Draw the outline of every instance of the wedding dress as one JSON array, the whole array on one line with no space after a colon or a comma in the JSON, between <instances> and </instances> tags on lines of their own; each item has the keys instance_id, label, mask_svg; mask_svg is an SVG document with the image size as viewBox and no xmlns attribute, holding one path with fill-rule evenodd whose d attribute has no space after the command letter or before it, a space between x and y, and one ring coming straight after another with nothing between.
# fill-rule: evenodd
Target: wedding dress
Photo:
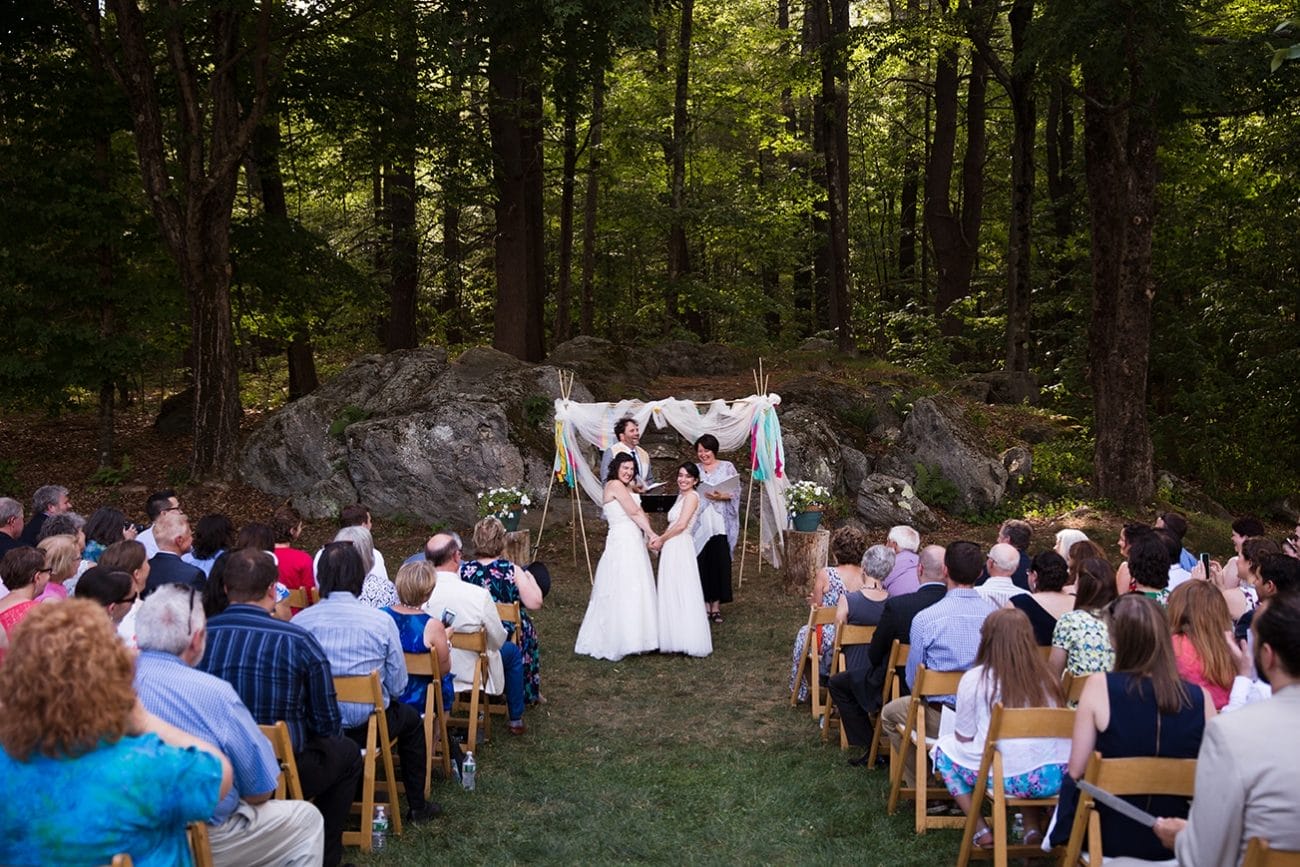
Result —
<instances>
[{"instance_id":1,"label":"wedding dress","mask_svg":"<svg viewBox=\"0 0 1300 867\"><path fill-rule=\"evenodd\" d=\"M658 571L658 620L659 650L663 653L684 653L691 656L701 657L710 655L712 650L711 635L699 572L692 529L700 514L701 503L697 503L696 511L685 530L665 541L660 553ZM667 515L670 527L677 522L687 499L680 496Z\"/></svg>"},{"instance_id":2,"label":"wedding dress","mask_svg":"<svg viewBox=\"0 0 1300 867\"><path fill-rule=\"evenodd\" d=\"M575 643L575 653L616 661L627 655L652 651L658 648L656 595L652 565L642 532L616 500L604 504L603 511L609 526L605 549L598 564L588 606Z\"/></svg>"}]
</instances>

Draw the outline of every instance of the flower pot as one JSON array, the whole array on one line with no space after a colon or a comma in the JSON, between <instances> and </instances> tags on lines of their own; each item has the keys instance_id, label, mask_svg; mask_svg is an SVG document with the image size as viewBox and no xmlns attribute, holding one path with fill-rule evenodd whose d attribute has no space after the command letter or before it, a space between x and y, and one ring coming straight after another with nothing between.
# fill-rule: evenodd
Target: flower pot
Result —
<instances>
[{"instance_id":1,"label":"flower pot","mask_svg":"<svg viewBox=\"0 0 1300 867\"><path fill-rule=\"evenodd\" d=\"M803 532L811 532L818 529L822 516L822 511L805 511L793 515L792 520L793 526L795 530Z\"/></svg>"},{"instance_id":2,"label":"flower pot","mask_svg":"<svg viewBox=\"0 0 1300 867\"><path fill-rule=\"evenodd\" d=\"M518 530L521 517L521 510L518 508L512 508L505 516L500 518L502 524L507 532L514 532Z\"/></svg>"}]
</instances>

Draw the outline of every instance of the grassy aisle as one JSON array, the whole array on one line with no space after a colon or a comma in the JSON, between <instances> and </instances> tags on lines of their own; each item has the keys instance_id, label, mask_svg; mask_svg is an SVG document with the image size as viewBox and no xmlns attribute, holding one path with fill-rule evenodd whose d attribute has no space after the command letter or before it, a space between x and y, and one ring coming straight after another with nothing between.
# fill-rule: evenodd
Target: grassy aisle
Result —
<instances>
[{"instance_id":1,"label":"grassy aisle","mask_svg":"<svg viewBox=\"0 0 1300 867\"><path fill-rule=\"evenodd\" d=\"M588 597L587 572L570 567L568 546L548 553L557 579L537 620L541 637L544 704L527 712L528 734L509 738L501 725L480 752L477 791L468 794L448 783L435 782L434 795L447 812L430 827L409 831L363 863L426 865L450 858L469 862L626 863L630 862L775 863L850 861L860 864L925 865L952 863L956 855L957 832L914 836L909 813L885 817L886 773L848 767L838 746L822 746L806 706L790 709L786 684L793 635L805 615L802 602L782 594L770 568L748 579L714 631L715 653L705 660L651 655L610 663L574 656L572 648Z\"/></svg>"}]
</instances>

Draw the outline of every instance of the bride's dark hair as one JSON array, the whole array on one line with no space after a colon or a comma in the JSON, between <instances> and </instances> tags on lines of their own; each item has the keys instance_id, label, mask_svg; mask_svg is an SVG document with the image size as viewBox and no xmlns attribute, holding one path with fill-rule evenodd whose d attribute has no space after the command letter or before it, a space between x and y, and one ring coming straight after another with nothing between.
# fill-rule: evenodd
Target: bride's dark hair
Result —
<instances>
[{"instance_id":1,"label":"bride's dark hair","mask_svg":"<svg viewBox=\"0 0 1300 867\"><path fill-rule=\"evenodd\" d=\"M629 454L624 452L618 454L613 457L609 465L605 481L617 480L619 468L623 463L634 462L634 458Z\"/></svg>"},{"instance_id":2,"label":"bride's dark hair","mask_svg":"<svg viewBox=\"0 0 1300 867\"><path fill-rule=\"evenodd\" d=\"M697 465L692 462L684 462L677 467L679 471L684 470L694 479L697 486L700 481L700 473Z\"/></svg>"}]
</instances>

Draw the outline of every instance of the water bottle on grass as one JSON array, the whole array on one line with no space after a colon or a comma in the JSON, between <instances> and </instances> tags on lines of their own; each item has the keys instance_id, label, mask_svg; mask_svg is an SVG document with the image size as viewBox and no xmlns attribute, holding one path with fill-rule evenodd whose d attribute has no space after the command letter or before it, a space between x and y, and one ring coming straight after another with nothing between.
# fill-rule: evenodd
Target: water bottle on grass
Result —
<instances>
[{"instance_id":1,"label":"water bottle on grass","mask_svg":"<svg viewBox=\"0 0 1300 867\"><path fill-rule=\"evenodd\" d=\"M372 823L372 850L378 852L385 848L387 835L389 828L389 821L384 805L375 805Z\"/></svg>"},{"instance_id":2,"label":"water bottle on grass","mask_svg":"<svg viewBox=\"0 0 1300 867\"><path fill-rule=\"evenodd\" d=\"M476 783L476 764L473 752L467 752L461 768L461 775L463 788L467 791L474 791Z\"/></svg>"}]
</instances>

